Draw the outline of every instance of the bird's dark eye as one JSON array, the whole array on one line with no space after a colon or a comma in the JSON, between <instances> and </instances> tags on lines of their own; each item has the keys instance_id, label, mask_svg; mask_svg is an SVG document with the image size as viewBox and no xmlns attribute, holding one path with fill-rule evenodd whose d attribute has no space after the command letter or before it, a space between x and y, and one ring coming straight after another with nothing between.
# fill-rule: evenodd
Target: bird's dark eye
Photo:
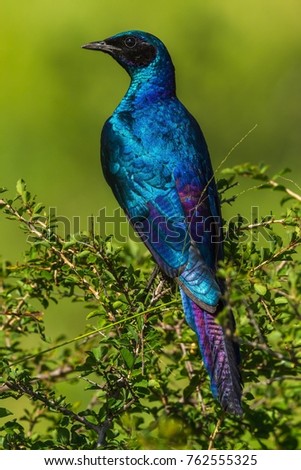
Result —
<instances>
[{"instance_id":1,"label":"bird's dark eye","mask_svg":"<svg viewBox=\"0 0 301 470\"><path fill-rule=\"evenodd\" d=\"M135 47L135 46L137 42L135 37L131 36L127 37L124 41L124 45L125 43L126 47L131 48Z\"/></svg>"}]
</instances>

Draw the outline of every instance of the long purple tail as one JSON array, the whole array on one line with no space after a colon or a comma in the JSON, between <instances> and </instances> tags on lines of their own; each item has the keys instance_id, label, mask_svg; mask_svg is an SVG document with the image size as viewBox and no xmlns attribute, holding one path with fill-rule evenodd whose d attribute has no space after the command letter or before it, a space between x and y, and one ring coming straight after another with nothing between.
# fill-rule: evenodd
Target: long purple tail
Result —
<instances>
[{"instance_id":1,"label":"long purple tail","mask_svg":"<svg viewBox=\"0 0 301 470\"><path fill-rule=\"evenodd\" d=\"M220 402L224 410L237 415L242 415L241 401L242 387L241 377L239 369L239 354L238 345L234 343L230 336L226 334L223 328L215 320L214 316L201 308L196 304L181 290L182 301L186 319L189 325L197 334L199 345L205 366L210 377L212 393Z\"/></svg>"}]
</instances>

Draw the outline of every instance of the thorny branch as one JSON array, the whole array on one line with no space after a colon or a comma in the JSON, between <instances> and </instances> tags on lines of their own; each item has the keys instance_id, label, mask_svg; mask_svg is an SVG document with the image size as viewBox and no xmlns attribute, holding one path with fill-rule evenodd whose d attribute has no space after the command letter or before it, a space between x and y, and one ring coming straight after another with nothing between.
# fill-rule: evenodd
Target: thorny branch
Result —
<instances>
[{"instance_id":1,"label":"thorny branch","mask_svg":"<svg viewBox=\"0 0 301 470\"><path fill-rule=\"evenodd\" d=\"M34 383L40 381L49 381L53 382L65 377L69 374L73 372L74 372L74 367L70 365L64 365L52 371L41 373L32 378L29 383ZM5 392L9 390L10 389L7 384L3 383L5 384L0 385L0 394Z\"/></svg>"},{"instance_id":2,"label":"thorny branch","mask_svg":"<svg viewBox=\"0 0 301 470\"><path fill-rule=\"evenodd\" d=\"M102 423L101 425L97 425L86 419L85 417L78 414L58 403L54 399L49 398L42 394L33 390L30 386L21 382L16 382L8 381L4 384L11 390L23 394L29 395L32 399L42 402L46 406L53 409L58 412L62 413L64 415L70 417L74 421L78 422L97 433L99 445L101 445L103 441L104 430L103 426L107 427L109 423Z\"/></svg>"},{"instance_id":3,"label":"thorny branch","mask_svg":"<svg viewBox=\"0 0 301 470\"><path fill-rule=\"evenodd\" d=\"M292 197L298 201L301 202L301 195L298 194L294 192L288 188L285 188L285 192ZM269 180L269 184L273 187L276 188L280 186L277 182L273 180Z\"/></svg>"},{"instance_id":4,"label":"thorny branch","mask_svg":"<svg viewBox=\"0 0 301 470\"><path fill-rule=\"evenodd\" d=\"M276 260L282 255L294 249L298 246L301 245L301 238L297 238L297 239L291 242L283 248L282 248L275 253L269 258L265 260L258 265L253 268L252 267L252 271L255 271L262 268L268 264Z\"/></svg>"},{"instance_id":5,"label":"thorny branch","mask_svg":"<svg viewBox=\"0 0 301 470\"><path fill-rule=\"evenodd\" d=\"M30 232L39 239L49 243L49 239L44 235L43 231L47 231L49 227L45 224L41 218L35 220L35 223L33 223L29 220L22 216L12 205L5 201L6 200L0 199L0 206L4 207L5 211L13 216L20 222L26 225ZM53 243L49 245L49 249L57 256L62 260L64 264L71 268L78 278L86 287L95 298L97 300L99 300L99 293L94 289L86 278L80 275L75 266L65 255L62 249L58 249ZM63 242L58 235L52 234L55 238L57 243L59 243L62 247ZM33 215L30 209L28 207L27 211L30 217ZM41 230L37 230L36 226L40 226Z\"/></svg>"}]
</instances>

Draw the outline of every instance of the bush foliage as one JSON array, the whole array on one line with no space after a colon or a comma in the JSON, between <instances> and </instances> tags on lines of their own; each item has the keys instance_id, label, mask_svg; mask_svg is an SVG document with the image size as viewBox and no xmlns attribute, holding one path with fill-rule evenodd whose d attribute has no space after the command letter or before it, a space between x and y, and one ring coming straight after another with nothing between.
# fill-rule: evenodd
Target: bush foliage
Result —
<instances>
[{"instance_id":1,"label":"bush foliage","mask_svg":"<svg viewBox=\"0 0 301 470\"><path fill-rule=\"evenodd\" d=\"M179 295L173 283L154 270L154 264L150 256L140 252L133 257L129 244L117 249L111 238L102 238L91 231L66 237L59 235L55 218L47 215L46 208L31 195L21 179L17 184L17 196L13 199L0 198L1 215L19 224L28 242L24 259L16 264L2 260L0 268L1 356L0 413L1 420L0 443L2 449L165 449L295 449L301 446L301 415L300 345L301 341L300 304L301 266L298 248L301 243L301 193L287 187L288 180L282 174L270 178L267 167L246 165L224 170L218 184L223 203L234 203L235 184L244 177L256 182L254 190L273 191L281 196L268 217L250 221L241 213L224 224L226 260L219 268L219 276L223 277L227 286L227 303L235 314L237 325L237 338L241 346L244 393L243 399L244 415L240 418L224 414L210 392L208 378L201 361L195 336L184 321ZM64 297L81 305L87 321L86 331L72 339L64 331L55 341L49 342L43 319L49 305L60 303ZM75 387L79 385L89 398L87 406L60 393L62 383L67 382ZM17 413L15 403L21 397L27 404Z\"/></svg>"}]
</instances>

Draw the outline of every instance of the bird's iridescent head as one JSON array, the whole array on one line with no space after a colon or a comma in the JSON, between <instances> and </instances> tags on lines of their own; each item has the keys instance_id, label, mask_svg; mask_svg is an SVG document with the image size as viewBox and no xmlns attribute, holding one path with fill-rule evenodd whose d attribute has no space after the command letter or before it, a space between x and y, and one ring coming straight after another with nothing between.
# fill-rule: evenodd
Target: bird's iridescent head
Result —
<instances>
[{"instance_id":1,"label":"bird's iridescent head","mask_svg":"<svg viewBox=\"0 0 301 470\"><path fill-rule=\"evenodd\" d=\"M157 68L163 65L169 67L173 70L173 66L168 51L162 42L152 34L136 30L132 30L115 35L104 40L92 42L81 47L88 49L101 51L110 54L130 75L132 77L139 73L144 69L149 67L153 68Z\"/></svg>"}]
</instances>

